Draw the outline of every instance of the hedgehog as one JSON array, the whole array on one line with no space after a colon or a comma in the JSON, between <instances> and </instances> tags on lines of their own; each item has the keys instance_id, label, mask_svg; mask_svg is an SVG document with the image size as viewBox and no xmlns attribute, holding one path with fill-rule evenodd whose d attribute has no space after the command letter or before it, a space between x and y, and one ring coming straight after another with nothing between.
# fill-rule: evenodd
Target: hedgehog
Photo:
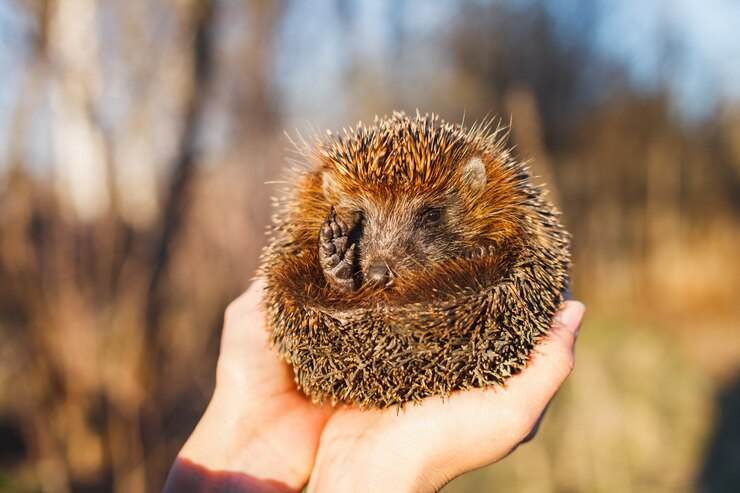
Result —
<instances>
[{"instance_id":1,"label":"hedgehog","mask_svg":"<svg viewBox=\"0 0 740 493\"><path fill-rule=\"evenodd\" d=\"M342 403L363 409L399 406L435 395L447 398L453 391L500 385L524 368L533 348L547 333L554 314L564 300L569 285L569 235L559 221L559 212L546 199L544 189L534 184L526 164L514 158L506 143L506 130L489 122L469 127L448 123L434 115L394 113L391 117L375 118L373 123L298 141L287 186L276 200L277 209L258 274L265 282L263 304L271 343L292 368L297 386L314 402Z\"/></svg>"}]
</instances>

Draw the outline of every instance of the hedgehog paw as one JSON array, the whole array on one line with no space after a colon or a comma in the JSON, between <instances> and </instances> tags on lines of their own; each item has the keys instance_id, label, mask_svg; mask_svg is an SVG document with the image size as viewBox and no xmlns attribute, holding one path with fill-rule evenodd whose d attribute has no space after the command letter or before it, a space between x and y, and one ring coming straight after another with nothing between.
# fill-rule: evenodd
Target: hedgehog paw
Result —
<instances>
[{"instance_id":1,"label":"hedgehog paw","mask_svg":"<svg viewBox=\"0 0 740 493\"><path fill-rule=\"evenodd\" d=\"M339 291L347 293L355 290L356 286L354 277L356 253L356 244L349 244L348 234L349 230L348 225L336 215L334 208L332 207L329 214L320 230L319 239L319 258L326 280L331 286Z\"/></svg>"}]
</instances>

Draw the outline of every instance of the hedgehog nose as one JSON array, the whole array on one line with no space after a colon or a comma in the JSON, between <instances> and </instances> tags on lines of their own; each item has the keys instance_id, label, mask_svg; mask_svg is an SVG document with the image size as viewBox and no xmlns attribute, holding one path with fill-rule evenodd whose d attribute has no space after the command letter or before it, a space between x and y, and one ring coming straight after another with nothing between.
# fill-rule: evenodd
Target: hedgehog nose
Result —
<instances>
[{"instance_id":1,"label":"hedgehog nose","mask_svg":"<svg viewBox=\"0 0 740 493\"><path fill-rule=\"evenodd\" d=\"M391 279L389 270L387 266L383 264L376 264L370 266L367 271L366 278L368 282L384 287L389 285Z\"/></svg>"}]
</instances>

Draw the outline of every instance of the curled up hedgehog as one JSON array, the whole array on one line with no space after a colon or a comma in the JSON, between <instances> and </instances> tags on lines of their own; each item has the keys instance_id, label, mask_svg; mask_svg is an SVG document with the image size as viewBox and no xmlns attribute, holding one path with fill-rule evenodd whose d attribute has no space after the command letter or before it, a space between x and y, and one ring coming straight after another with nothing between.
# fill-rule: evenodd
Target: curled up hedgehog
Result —
<instances>
[{"instance_id":1,"label":"curled up hedgehog","mask_svg":"<svg viewBox=\"0 0 740 493\"><path fill-rule=\"evenodd\" d=\"M264 303L272 342L294 370L297 385L315 402L327 401L365 408L384 408L437 395L446 396L456 390L500 384L524 367L532 349L548 330L553 315L562 303L568 284L569 236L557 219L558 213L531 179L525 166L512 157L500 133L480 126L467 129L432 116L411 117L398 113L386 118L300 145L303 161L295 165L289 188L279 200L270 242L264 251L260 275L265 279Z\"/></svg>"}]
</instances>

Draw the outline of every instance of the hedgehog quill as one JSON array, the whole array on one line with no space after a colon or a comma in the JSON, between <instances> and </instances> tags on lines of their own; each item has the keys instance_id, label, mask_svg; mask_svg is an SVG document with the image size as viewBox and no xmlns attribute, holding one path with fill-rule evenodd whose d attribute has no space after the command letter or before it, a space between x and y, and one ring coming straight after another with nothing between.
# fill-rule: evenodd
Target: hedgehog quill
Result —
<instances>
[{"instance_id":1,"label":"hedgehog quill","mask_svg":"<svg viewBox=\"0 0 740 493\"><path fill-rule=\"evenodd\" d=\"M259 275L265 280L264 303L271 341L293 369L297 385L315 402L330 402L365 408L382 408L417 401L432 395L446 396L457 390L501 384L525 367L528 357L539 340L547 333L552 317L565 298L570 263L569 236L559 222L558 213L533 182L525 165L515 159L504 143L503 132L480 125L471 128L450 124L433 115L410 117L399 113L363 125L297 145L301 160L294 163L288 187L278 199L269 243L264 252Z\"/></svg>"}]
</instances>

